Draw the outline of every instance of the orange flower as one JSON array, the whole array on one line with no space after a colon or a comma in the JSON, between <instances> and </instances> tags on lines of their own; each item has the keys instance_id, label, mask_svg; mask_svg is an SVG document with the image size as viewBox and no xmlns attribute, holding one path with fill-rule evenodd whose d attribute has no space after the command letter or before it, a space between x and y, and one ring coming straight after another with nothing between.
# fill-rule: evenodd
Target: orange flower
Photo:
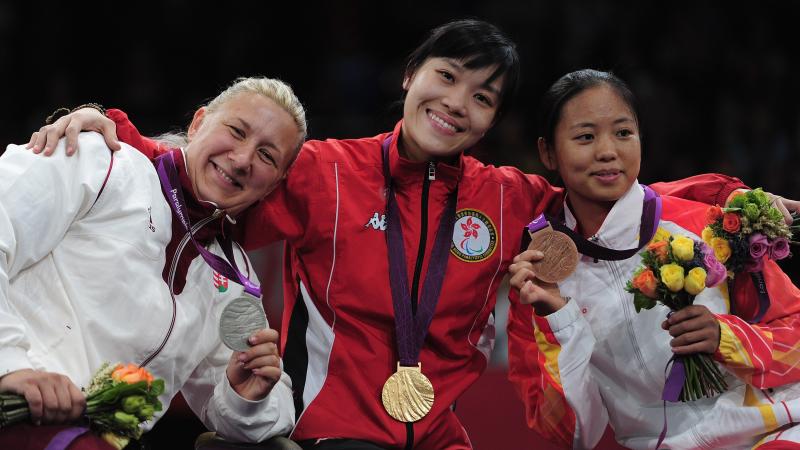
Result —
<instances>
[{"instance_id":1,"label":"orange flower","mask_svg":"<svg viewBox=\"0 0 800 450\"><path fill-rule=\"evenodd\" d=\"M143 381L147 381L149 387L154 379L152 375L145 369L134 364L128 364L124 366L119 364L111 374L112 379L119 382L123 382L128 384L132 384Z\"/></svg>"},{"instance_id":2,"label":"orange flower","mask_svg":"<svg viewBox=\"0 0 800 450\"><path fill-rule=\"evenodd\" d=\"M723 213L721 207L718 205L716 205L711 207L707 210L706 217L708 223L712 223L723 217Z\"/></svg>"},{"instance_id":3,"label":"orange flower","mask_svg":"<svg viewBox=\"0 0 800 450\"><path fill-rule=\"evenodd\" d=\"M650 298L656 298L656 288L658 282L652 271L649 268L642 271L634 277L631 283L633 287L639 290L646 296Z\"/></svg>"},{"instance_id":4,"label":"orange flower","mask_svg":"<svg viewBox=\"0 0 800 450\"><path fill-rule=\"evenodd\" d=\"M653 242L648 245L647 250L655 254L659 262L664 263L668 260L668 248L669 242L665 241L659 241L657 242Z\"/></svg>"},{"instance_id":5,"label":"orange flower","mask_svg":"<svg viewBox=\"0 0 800 450\"><path fill-rule=\"evenodd\" d=\"M738 232L741 226L739 215L734 213L725 213L723 216L723 229L730 233L734 233Z\"/></svg>"}]
</instances>

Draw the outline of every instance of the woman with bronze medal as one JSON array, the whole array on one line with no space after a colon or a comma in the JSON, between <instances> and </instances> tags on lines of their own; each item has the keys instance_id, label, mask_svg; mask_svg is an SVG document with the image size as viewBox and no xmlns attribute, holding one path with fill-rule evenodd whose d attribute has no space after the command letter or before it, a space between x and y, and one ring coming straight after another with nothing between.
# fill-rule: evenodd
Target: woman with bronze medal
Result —
<instances>
[{"instance_id":1,"label":"woman with bronze medal","mask_svg":"<svg viewBox=\"0 0 800 450\"><path fill-rule=\"evenodd\" d=\"M529 227L533 239L530 249L517 256L510 268L512 286L520 290L521 304L514 303L509 330L509 354L511 378L523 395L529 424L539 433L566 448L594 448L609 424L618 442L627 448L744 448L779 449L800 448L800 371L793 356L800 330L800 292L772 260L763 266L771 303L757 313L751 306L762 302L755 288L724 290L726 275L718 242L705 243L708 206L656 193L637 182L641 158L639 120L631 91L623 81L608 72L582 70L564 75L547 91L542 108L539 153L545 166L557 172L566 186L566 199L560 212L534 221ZM548 247L549 239L540 238L548 222L553 229L571 237L572 253ZM696 356L707 361L701 370L691 368L684 360ZM678 308L668 307L672 298L689 298L693 301ZM540 266L539 250L554 262L548 267ZM552 267L568 268L553 275ZM740 317L734 311L753 311ZM684 290L693 297L679 297ZM666 299L657 305L653 299Z\"/></svg>"},{"instance_id":2,"label":"woman with bronze medal","mask_svg":"<svg viewBox=\"0 0 800 450\"><path fill-rule=\"evenodd\" d=\"M284 238L287 242L284 279L283 359L285 370L291 375L298 419L291 436L307 449L379 448L468 449L472 445L451 407L486 367L493 340L493 311L502 277L520 247L522 227L548 207L561 205L562 193L539 176L525 174L514 168L488 166L465 154L503 117L519 81L519 60L514 44L493 25L475 20L461 20L438 27L410 55L401 81L404 92L403 116L392 131L367 138L307 142L283 184L243 218L245 248L253 249ZM65 117L31 141L41 150L50 131L60 135L67 127L116 129L123 141L135 143L144 153L159 153L117 110L108 112L113 124L91 109ZM737 180L714 174L660 188L698 195L711 204L742 184Z\"/></svg>"}]
</instances>

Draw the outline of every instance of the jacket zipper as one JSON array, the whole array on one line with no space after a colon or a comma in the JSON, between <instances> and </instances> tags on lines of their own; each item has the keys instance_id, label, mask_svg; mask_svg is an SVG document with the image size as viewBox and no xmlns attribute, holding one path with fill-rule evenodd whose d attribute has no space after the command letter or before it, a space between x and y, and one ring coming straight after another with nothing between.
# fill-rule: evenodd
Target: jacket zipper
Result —
<instances>
[{"instance_id":1,"label":"jacket zipper","mask_svg":"<svg viewBox=\"0 0 800 450\"><path fill-rule=\"evenodd\" d=\"M646 365L633 329L633 320L630 309L625 305L626 297L627 296L621 285L621 275L616 265L613 261L607 261L609 268L611 269L612 275L618 296L622 301L622 308L625 318L627 331L634 350L634 353L639 364L644 373L650 374L650 372Z\"/></svg>"},{"instance_id":2,"label":"jacket zipper","mask_svg":"<svg viewBox=\"0 0 800 450\"><path fill-rule=\"evenodd\" d=\"M425 176L423 180L421 208L421 218L420 237L414 275L412 284L411 299L412 315L416 314L418 303L418 294L421 271L424 260L427 239L428 211L428 203L430 186L431 182L435 180L436 174L436 167L434 161L429 161L427 167ZM413 421L406 423L406 442L405 449L409 450L413 449L414 443L414 434Z\"/></svg>"},{"instance_id":3,"label":"jacket zipper","mask_svg":"<svg viewBox=\"0 0 800 450\"><path fill-rule=\"evenodd\" d=\"M428 164L425 177L423 181L422 191L421 212L421 221L420 236L417 257L412 285L411 295L412 307L412 314L416 314L418 303L419 284L425 253L427 239L428 211L428 204L430 184L435 178L435 163L431 161Z\"/></svg>"},{"instance_id":4,"label":"jacket zipper","mask_svg":"<svg viewBox=\"0 0 800 450\"><path fill-rule=\"evenodd\" d=\"M190 239L191 235L208 223L220 217L224 212L224 210L216 209L212 215L196 223L191 229L191 233L186 233L177 247L171 263L168 279L168 288L170 293L172 304L172 316L170 325L164 338L160 344L139 366L144 367L152 361L163 349L172 333L174 327L176 316L176 300L173 291L173 286L174 276L177 269L179 259L182 252Z\"/></svg>"}]
</instances>

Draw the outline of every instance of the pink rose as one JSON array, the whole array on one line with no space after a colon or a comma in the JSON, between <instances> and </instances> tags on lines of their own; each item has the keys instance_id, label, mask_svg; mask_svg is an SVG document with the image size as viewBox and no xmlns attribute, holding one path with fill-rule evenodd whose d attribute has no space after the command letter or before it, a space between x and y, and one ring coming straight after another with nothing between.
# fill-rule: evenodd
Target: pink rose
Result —
<instances>
[{"instance_id":1,"label":"pink rose","mask_svg":"<svg viewBox=\"0 0 800 450\"><path fill-rule=\"evenodd\" d=\"M702 243L702 252L704 256L703 260L706 267L707 276L705 282L706 287L713 287L724 281L727 275L727 271L725 267L715 256L713 249L704 243Z\"/></svg>"},{"instance_id":2,"label":"pink rose","mask_svg":"<svg viewBox=\"0 0 800 450\"><path fill-rule=\"evenodd\" d=\"M763 234L759 233L755 233L749 237L749 244L750 256L754 259L758 259L765 255L770 248L769 240Z\"/></svg>"},{"instance_id":3,"label":"pink rose","mask_svg":"<svg viewBox=\"0 0 800 450\"><path fill-rule=\"evenodd\" d=\"M789 243L786 238L780 237L772 241L772 244L769 250L770 252L770 258L774 260L780 260L788 257L790 252Z\"/></svg>"}]
</instances>

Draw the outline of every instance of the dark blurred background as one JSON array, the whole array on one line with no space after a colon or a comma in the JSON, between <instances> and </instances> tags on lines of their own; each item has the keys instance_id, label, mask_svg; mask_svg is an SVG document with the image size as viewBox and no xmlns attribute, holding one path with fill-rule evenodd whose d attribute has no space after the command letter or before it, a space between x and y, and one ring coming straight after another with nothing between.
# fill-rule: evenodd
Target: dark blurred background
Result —
<instances>
[{"instance_id":1,"label":"dark blurred background","mask_svg":"<svg viewBox=\"0 0 800 450\"><path fill-rule=\"evenodd\" d=\"M643 138L642 182L669 180L701 172L723 172L791 198L800 198L800 181L793 174L798 163L800 140L797 41L798 2L768 1L742 3L701 1L643 2L599 0L585 1L433 1L386 2L348 1L312 2L226 1L203 5L183 0L167 0L160 2L46 2L0 1L0 78L3 106L0 110L0 143L25 142L53 109L92 101L124 109L143 133L150 135L188 125L193 110L239 75L277 76L291 83L309 111L311 138L370 136L388 130L397 119L404 59L432 27L455 18L476 17L495 23L517 42L523 65L523 83L510 113L473 152L486 163L515 165L527 171L542 172L535 151L537 105L545 89L563 73L586 67L611 70L629 82L639 98ZM522 429L521 408L503 379L505 343L500 334L492 370L458 407L477 448L530 448L535 446ZM274 327L280 323L279 275L265 266L279 256L280 245L254 256L262 262L262 280L273 289L269 315ZM485 436L509 435L507 443L496 447ZM486 404L497 404L501 414L486 413ZM498 315L502 320L503 300L499 300Z\"/></svg>"}]
</instances>

